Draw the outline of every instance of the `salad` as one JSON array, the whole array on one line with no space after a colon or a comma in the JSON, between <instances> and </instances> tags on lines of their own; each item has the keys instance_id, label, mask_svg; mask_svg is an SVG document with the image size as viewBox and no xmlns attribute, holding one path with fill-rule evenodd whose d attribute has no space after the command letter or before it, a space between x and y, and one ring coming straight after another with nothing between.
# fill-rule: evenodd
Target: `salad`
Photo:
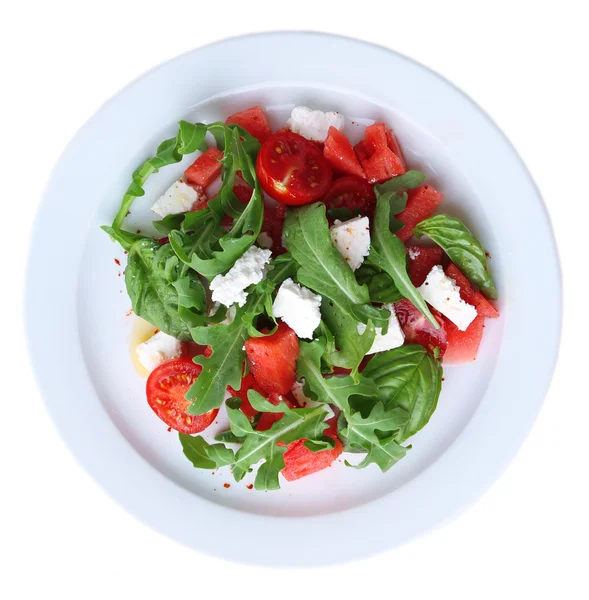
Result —
<instances>
[{"instance_id":1,"label":"salad","mask_svg":"<svg viewBox=\"0 0 589 600\"><path fill-rule=\"evenodd\" d=\"M152 325L156 333L136 347L137 359L149 374L146 386L147 403L167 427L177 431L185 457L198 469L228 468L237 482L255 469L255 490L278 490L282 477L289 482L325 469L346 451L345 465L358 469L374 464L385 473L411 449L405 442L426 425L436 409L443 381L443 364L472 362L476 357L486 319L500 316L491 301L498 298L483 247L460 219L438 212L444 195L427 182L424 173L409 169L396 136L383 122L366 126L363 140L353 146L344 132L345 118L341 114L296 106L284 128L273 133L262 107L255 106L212 124L180 122L176 137L161 142L154 155L137 168L111 226L102 227L129 254L124 277L134 313ZM198 157L154 204L156 238L124 229L125 218L150 175L194 152ZM227 430L211 431L222 404L228 415Z\"/></svg>"}]
</instances>

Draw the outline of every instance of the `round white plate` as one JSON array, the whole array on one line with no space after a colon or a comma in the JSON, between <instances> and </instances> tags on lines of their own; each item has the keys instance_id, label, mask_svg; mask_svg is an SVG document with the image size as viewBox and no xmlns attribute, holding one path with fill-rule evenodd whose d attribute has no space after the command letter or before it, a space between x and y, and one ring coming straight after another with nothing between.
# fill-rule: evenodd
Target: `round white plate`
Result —
<instances>
[{"instance_id":1,"label":"round white plate","mask_svg":"<svg viewBox=\"0 0 589 600\"><path fill-rule=\"evenodd\" d=\"M459 513L494 481L514 455L533 422L548 387L558 349L561 315L561 288L557 255L549 220L533 181L512 146L484 113L460 91L431 71L386 49L350 39L311 33L272 33L231 39L187 53L142 76L105 105L76 135L57 164L39 210L31 244L26 310L30 351L38 381L54 423L76 457L117 502L152 527L189 546L225 558L268 565L315 565L355 559L398 545ZM445 193L444 211L462 217L487 248L499 292L501 319L488 321L479 357L472 365L446 368L444 387L437 410L428 426L411 440L413 448L405 459L384 475L374 466L358 472L339 462L333 467L274 492L258 493L232 481L230 473L195 470L183 455L176 434L169 433L146 405L143 382L129 361L130 305L120 276L124 255L98 227L111 222L134 168L154 151L159 141L174 135L177 120L212 121L254 104L265 106L275 127L282 126L292 106L300 104L344 113L349 136L360 137L365 123L383 119L397 132L412 167L426 171L429 181ZM182 172L190 156L182 164L165 168L148 182L147 193L133 208L127 226L148 229L150 204Z\"/></svg>"}]
</instances>

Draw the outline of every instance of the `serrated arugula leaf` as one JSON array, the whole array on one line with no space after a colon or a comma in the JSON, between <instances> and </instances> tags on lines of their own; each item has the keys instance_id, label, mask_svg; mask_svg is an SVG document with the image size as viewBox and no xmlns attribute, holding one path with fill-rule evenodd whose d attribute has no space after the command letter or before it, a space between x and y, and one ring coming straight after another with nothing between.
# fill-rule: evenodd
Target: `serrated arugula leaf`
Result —
<instances>
[{"instance_id":1,"label":"serrated arugula leaf","mask_svg":"<svg viewBox=\"0 0 589 600\"><path fill-rule=\"evenodd\" d=\"M497 291L489 271L485 252L482 246L460 219L444 215L437 215L420 222L414 229L414 235L419 238L426 235L442 248L463 274L473 283L477 285L486 296L493 300L497 300Z\"/></svg>"},{"instance_id":2,"label":"serrated arugula leaf","mask_svg":"<svg viewBox=\"0 0 589 600\"><path fill-rule=\"evenodd\" d=\"M345 465L357 469L362 469L373 463L377 465L384 473L388 470L406 455L407 448L402 446L390 437L388 440L381 440L380 443L371 445L363 460L359 463L355 465L346 460Z\"/></svg>"},{"instance_id":3,"label":"serrated arugula leaf","mask_svg":"<svg viewBox=\"0 0 589 600\"><path fill-rule=\"evenodd\" d=\"M215 469L217 466L216 462L209 457L206 450L211 446L200 436L192 436L187 434L179 433L179 438L185 455L195 468L208 469Z\"/></svg>"},{"instance_id":4,"label":"serrated arugula leaf","mask_svg":"<svg viewBox=\"0 0 589 600\"><path fill-rule=\"evenodd\" d=\"M436 408L442 385L442 367L440 362L435 360L422 345L409 344L376 355L371 359L363 371L363 375L374 383L378 388L382 402L387 409L401 408L408 413L409 419L400 428L395 437L396 442L402 442L413 435L427 424Z\"/></svg>"},{"instance_id":5,"label":"serrated arugula leaf","mask_svg":"<svg viewBox=\"0 0 589 600\"><path fill-rule=\"evenodd\" d=\"M358 284L353 272L341 254L332 244L325 212L327 207L322 203L316 203L302 207L287 210L283 233L286 246L299 265L297 272L297 280L303 285L334 302L345 312L359 321L367 324L370 319L376 327L385 327L388 322L389 315L388 311L371 306L368 289Z\"/></svg>"},{"instance_id":6,"label":"serrated arugula leaf","mask_svg":"<svg viewBox=\"0 0 589 600\"><path fill-rule=\"evenodd\" d=\"M375 329L371 321L362 335L358 332L357 321L339 308L336 304L325 298L321 306L321 311L324 323L334 338L334 347L325 350L324 359L331 365L352 370L351 377L356 378L359 366L362 360L371 347L375 336Z\"/></svg>"},{"instance_id":7,"label":"serrated arugula leaf","mask_svg":"<svg viewBox=\"0 0 589 600\"><path fill-rule=\"evenodd\" d=\"M401 300L403 296L396 287L390 275L383 271L373 265L363 264L355 273L357 280L362 285L367 285L371 301L377 303L393 303Z\"/></svg>"},{"instance_id":8,"label":"serrated arugula leaf","mask_svg":"<svg viewBox=\"0 0 589 600\"><path fill-rule=\"evenodd\" d=\"M133 244L137 241L144 239L152 239L147 237L140 234L134 233L129 232L121 230L116 230L109 226L101 226L101 229L107 233L110 237L112 241L118 242L123 249L128 252Z\"/></svg>"},{"instance_id":9,"label":"serrated arugula leaf","mask_svg":"<svg viewBox=\"0 0 589 600\"><path fill-rule=\"evenodd\" d=\"M429 309L424 299L412 283L407 272L406 248L402 241L389 230L390 211L390 204L383 196L377 200L377 204L371 236L371 248L368 262L385 272L392 278L397 289L404 297L409 299L426 317L437 330L441 327Z\"/></svg>"}]
</instances>

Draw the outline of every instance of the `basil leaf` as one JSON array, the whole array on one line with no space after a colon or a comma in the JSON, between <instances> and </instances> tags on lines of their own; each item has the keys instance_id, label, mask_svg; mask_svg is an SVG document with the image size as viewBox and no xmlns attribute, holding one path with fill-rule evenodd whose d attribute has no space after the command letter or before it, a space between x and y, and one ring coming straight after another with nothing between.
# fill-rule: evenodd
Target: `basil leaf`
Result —
<instances>
[{"instance_id":1,"label":"basil leaf","mask_svg":"<svg viewBox=\"0 0 589 600\"><path fill-rule=\"evenodd\" d=\"M396 287L393 280L387 273L372 265L367 264L363 264L355 273L358 282L362 285L367 285L371 301L377 303L393 303L402 299L403 297Z\"/></svg>"},{"instance_id":2,"label":"basil leaf","mask_svg":"<svg viewBox=\"0 0 589 600\"><path fill-rule=\"evenodd\" d=\"M191 340L189 328L178 313L179 305L178 290L174 285L179 281L180 273L178 260L169 245L162 245L151 239L143 239L134 243L129 250L127 266L125 270L125 284L135 313L162 331L180 340ZM200 290L202 284L195 278L188 282L184 279L179 285L182 292L191 288L193 294L204 296L204 290ZM196 306L204 306L194 299Z\"/></svg>"},{"instance_id":3,"label":"basil leaf","mask_svg":"<svg viewBox=\"0 0 589 600\"><path fill-rule=\"evenodd\" d=\"M445 251L451 260L470 281L478 286L487 297L493 300L497 300L497 291L488 269L486 254L480 243L460 220L446 215L438 215L420 222L414 229L414 235L419 238L424 235L428 236Z\"/></svg>"},{"instance_id":4,"label":"basil leaf","mask_svg":"<svg viewBox=\"0 0 589 600\"><path fill-rule=\"evenodd\" d=\"M409 344L375 355L369 362L363 371L363 376L371 380L376 386L386 409L402 408L410 415L408 421L402 425L395 437L396 442L402 442L413 435L427 424L436 407L441 390L442 378L442 368L440 362L431 357L422 345Z\"/></svg>"},{"instance_id":5,"label":"basil leaf","mask_svg":"<svg viewBox=\"0 0 589 600\"><path fill-rule=\"evenodd\" d=\"M217 466L216 462L209 457L206 450L211 446L200 436L192 436L187 434L179 433L179 438L185 455L195 468L208 469L215 469Z\"/></svg>"},{"instance_id":6,"label":"basil leaf","mask_svg":"<svg viewBox=\"0 0 589 600\"><path fill-rule=\"evenodd\" d=\"M389 315L388 311L375 308L369 304L370 300L367 288L358 284L353 272L343 257L332 243L325 214L326 208L321 202L299 208L287 210L283 232L287 248L299 265L296 278L301 284L330 299L349 315L366 324L370 318L376 327L385 327L388 322Z\"/></svg>"},{"instance_id":7,"label":"basil leaf","mask_svg":"<svg viewBox=\"0 0 589 600\"><path fill-rule=\"evenodd\" d=\"M404 297L409 299L426 317L437 330L441 327L430 311L424 299L413 285L407 272L406 248L402 241L389 230L390 211L390 204L383 195L377 201L377 203L371 237L371 248L368 260L369 264L377 267L388 274L392 279L397 289Z\"/></svg>"}]
</instances>

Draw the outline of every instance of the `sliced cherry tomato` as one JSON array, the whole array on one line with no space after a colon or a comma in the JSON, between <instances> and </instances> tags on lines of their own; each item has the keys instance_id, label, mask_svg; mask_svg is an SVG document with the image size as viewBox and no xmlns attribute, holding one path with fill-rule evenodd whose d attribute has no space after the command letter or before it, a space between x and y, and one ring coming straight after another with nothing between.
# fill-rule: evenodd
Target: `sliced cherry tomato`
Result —
<instances>
[{"instance_id":1,"label":"sliced cherry tomato","mask_svg":"<svg viewBox=\"0 0 589 600\"><path fill-rule=\"evenodd\" d=\"M440 329L435 329L423 314L407 299L403 299L394 304L395 312L405 336L406 342L422 345L433 355L440 359L443 357L448 345L446 330L444 326L445 322L442 316L430 307L432 313L441 326Z\"/></svg>"},{"instance_id":2,"label":"sliced cherry tomato","mask_svg":"<svg viewBox=\"0 0 589 600\"><path fill-rule=\"evenodd\" d=\"M250 338L245 343L246 354L254 377L262 389L269 394L275 393L280 394L285 394L289 392L296 380L296 363L299 353L299 343L295 332L285 323L281 322L276 330L272 335L261 337Z\"/></svg>"},{"instance_id":3,"label":"sliced cherry tomato","mask_svg":"<svg viewBox=\"0 0 589 600\"><path fill-rule=\"evenodd\" d=\"M146 390L148 403L157 416L171 428L183 433L192 434L200 432L207 428L214 420L218 412L217 408L203 415L188 415L185 410L191 403L185 398L185 394L201 373L202 367L187 358L180 358L160 364L150 375L147 381Z\"/></svg>"},{"instance_id":4,"label":"sliced cherry tomato","mask_svg":"<svg viewBox=\"0 0 589 600\"><path fill-rule=\"evenodd\" d=\"M301 136L292 132L284 131L270 136L263 144L258 154L256 165L257 176L264 191L273 198L287 205L304 205L319 199L326 193L330 186L332 175L331 167L318 146Z\"/></svg>"},{"instance_id":5,"label":"sliced cherry tomato","mask_svg":"<svg viewBox=\"0 0 589 600\"><path fill-rule=\"evenodd\" d=\"M366 180L356 176L346 176L335 180L325 196L324 201L328 209L347 208L353 213L357 212L364 216L372 217L375 208L376 198L373 186L366 182Z\"/></svg>"}]
</instances>

